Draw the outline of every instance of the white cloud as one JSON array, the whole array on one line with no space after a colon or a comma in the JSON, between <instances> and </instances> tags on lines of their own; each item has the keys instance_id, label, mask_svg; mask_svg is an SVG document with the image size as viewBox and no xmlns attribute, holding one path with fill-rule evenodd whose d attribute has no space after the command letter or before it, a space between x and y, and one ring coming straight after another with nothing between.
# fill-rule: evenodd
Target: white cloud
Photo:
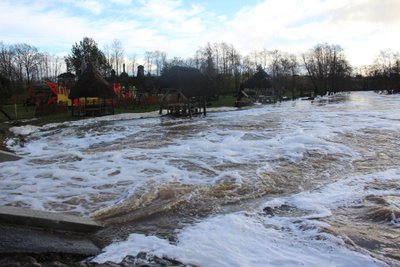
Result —
<instances>
[{"instance_id":1,"label":"white cloud","mask_svg":"<svg viewBox=\"0 0 400 267\"><path fill-rule=\"evenodd\" d=\"M135 53L140 57L144 51L155 50L165 50L170 57L176 56L191 57L198 48L208 42L225 42L233 45L244 54L256 49L278 49L290 52L302 52L321 42L327 42L342 45L351 62L355 64L370 63L379 50L390 48L397 52L400 35L400 18L397 14L400 9L400 1L394 0L264 0L253 6L246 6L230 19L222 14L216 14L206 10L204 6L197 4L190 5L182 0L143 0L81 1L69 0L47 1L33 1L29 3L16 1L0 1L0 9L2 13L0 20L0 33L2 40L7 43L17 43L24 42L37 46L43 50L55 53L68 53L75 42L79 42L84 36L93 37L101 46L114 39L121 39L127 55ZM87 14L95 14L93 18Z\"/></svg>"},{"instance_id":2,"label":"white cloud","mask_svg":"<svg viewBox=\"0 0 400 267\"><path fill-rule=\"evenodd\" d=\"M43 12L47 7L41 3L36 5L33 2L30 6L23 3L18 3L4 2L0 4L0 8L2 11L2 16L0 22L0 32L3 40L7 43L28 43L40 47L59 46L63 46L66 40L70 40L71 44L76 41L75 37L81 34L85 31L87 20L77 17L70 16L62 9L53 9L49 12Z\"/></svg>"},{"instance_id":3,"label":"white cloud","mask_svg":"<svg viewBox=\"0 0 400 267\"><path fill-rule=\"evenodd\" d=\"M347 1L339 8L334 12L332 21L337 23L360 22L388 27L397 26L400 24L400 18L399 14L400 6L400 1L396 0L359 0L357 1Z\"/></svg>"},{"instance_id":4,"label":"white cloud","mask_svg":"<svg viewBox=\"0 0 400 267\"><path fill-rule=\"evenodd\" d=\"M304 51L319 43L326 42L338 44L352 52L348 54L352 63L359 64L365 64L371 62L375 50L383 49L388 46L396 49L394 40L398 42L400 34L399 27L399 18L396 11L400 9L400 1L394 0L377 1L373 0L328 0L324 1L312 0L289 0L285 1L277 0L266 0L253 7L247 7L239 12L233 20L227 22L217 31L210 36L217 40L232 43L242 51L250 52L251 50L264 48L285 50L291 52L299 52ZM392 38L392 45L388 40Z\"/></svg>"},{"instance_id":5,"label":"white cloud","mask_svg":"<svg viewBox=\"0 0 400 267\"><path fill-rule=\"evenodd\" d=\"M99 1L91 0L83 0L81 1L73 1L72 3L77 7L81 8L85 10L93 13L97 15L101 14L105 8L103 3Z\"/></svg>"},{"instance_id":6,"label":"white cloud","mask_svg":"<svg viewBox=\"0 0 400 267\"><path fill-rule=\"evenodd\" d=\"M131 5L133 1L131 0L109 0L110 2L114 4L127 6Z\"/></svg>"},{"instance_id":7,"label":"white cloud","mask_svg":"<svg viewBox=\"0 0 400 267\"><path fill-rule=\"evenodd\" d=\"M206 23L207 14L201 6L197 5L191 5L189 8L184 6L181 1L165 0L152 0L150 1L139 1L143 4L138 8L131 11L132 15L141 20L142 19L146 21L143 26L149 26L153 27L162 34L164 33L175 34L179 37L179 34L193 33L194 34L203 30Z\"/></svg>"}]
</instances>

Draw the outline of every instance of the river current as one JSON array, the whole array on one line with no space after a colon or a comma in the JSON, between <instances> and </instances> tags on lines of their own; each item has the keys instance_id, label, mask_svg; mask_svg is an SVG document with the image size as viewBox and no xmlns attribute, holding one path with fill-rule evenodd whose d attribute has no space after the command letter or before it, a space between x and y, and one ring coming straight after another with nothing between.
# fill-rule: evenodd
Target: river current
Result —
<instances>
[{"instance_id":1,"label":"river current","mask_svg":"<svg viewBox=\"0 0 400 267\"><path fill-rule=\"evenodd\" d=\"M400 266L400 95L380 95L373 92L353 92L308 101L300 100L284 102L271 105L259 105L246 109L215 109L208 112L207 117L173 118L155 114L127 114L56 124L49 124L42 127L27 126L11 128L18 137L8 140L8 147L24 157L20 161L0 163L0 205L16 206L92 217L107 227L96 235L97 243L104 246L103 253L91 260L100 263L110 261L119 263L128 255L135 256L140 252L178 260L183 263L199 266Z\"/></svg>"}]
</instances>

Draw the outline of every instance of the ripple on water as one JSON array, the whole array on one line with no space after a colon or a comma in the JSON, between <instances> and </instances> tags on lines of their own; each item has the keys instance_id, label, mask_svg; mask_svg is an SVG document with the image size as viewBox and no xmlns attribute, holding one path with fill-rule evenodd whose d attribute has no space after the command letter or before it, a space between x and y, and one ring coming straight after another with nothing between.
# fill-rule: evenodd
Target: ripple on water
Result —
<instances>
[{"instance_id":1,"label":"ripple on water","mask_svg":"<svg viewBox=\"0 0 400 267\"><path fill-rule=\"evenodd\" d=\"M400 161L399 99L376 98L372 93L353 93L357 96L346 101L317 103L295 101L246 110L212 114L206 118L172 120L164 118L107 122L82 121L56 128L42 129L27 137L25 146L16 148L17 152L28 156L12 165L3 164L0 176L1 202L8 205L32 207L81 215L92 212L92 216L107 225L102 236L110 242L113 238L122 239L133 232L156 233L173 240L177 229L210 216L236 210L255 210L254 201L265 197L276 198L304 193L316 196L308 204L316 202L326 218L314 216L310 210L288 203L273 206L263 214L295 219L311 216L313 220L324 220L331 225L330 229L339 236L348 236L356 246L365 248L377 257L395 259L400 255L399 242L399 180L395 172L389 173L392 177L386 179L363 177L348 184L333 184L337 181L346 181L353 176L370 174L390 169L397 169ZM352 199L346 205L331 208L331 201L340 203L339 197ZM332 185L332 192L320 193L323 187Z\"/></svg>"}]
</instances>

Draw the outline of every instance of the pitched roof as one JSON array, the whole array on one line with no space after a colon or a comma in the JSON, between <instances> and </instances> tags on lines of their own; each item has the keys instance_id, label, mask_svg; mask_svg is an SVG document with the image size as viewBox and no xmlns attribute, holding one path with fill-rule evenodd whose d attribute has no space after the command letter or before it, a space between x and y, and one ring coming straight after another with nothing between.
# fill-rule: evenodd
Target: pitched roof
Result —
<instances>
[{"instance_id":1,"label":"pitched roof","mask_svg":"<svg viewBox=\"0 0 400 267\"><path fill-rule=\"evenodd\" d=\"M69 72L64 72L66 73L63 73L57 76L58 79L75 79L76 76L73 74Z\"/></svg>"},{"instance_id":2,"label":"pitched roof","mask_svg":"<svg viewBox=\"0 0 400 267\"><path fill-rule=\"evenodd\" d=\"M82 97L93 97L108 98L112 98L116 97L115 93L112 88L112 87L95 69L90 63L81 76L78 80L75 86L71 91L69 97L72 99Z\"/></svg>"},{"instance_id":3,"label":"pitched roof","mask_svg":"<svg viewBox=\"0 0 400 267\"><path fill-rule=\"evenodd\" d=\"M175 89L183 93L186 97L203 96L211 94L208 89L204 75L197 69L193 68L177 66L174 66L169 69L163 73L159 80L159 86L162 88L166 88Z\"/></svg>"}]
</instances>

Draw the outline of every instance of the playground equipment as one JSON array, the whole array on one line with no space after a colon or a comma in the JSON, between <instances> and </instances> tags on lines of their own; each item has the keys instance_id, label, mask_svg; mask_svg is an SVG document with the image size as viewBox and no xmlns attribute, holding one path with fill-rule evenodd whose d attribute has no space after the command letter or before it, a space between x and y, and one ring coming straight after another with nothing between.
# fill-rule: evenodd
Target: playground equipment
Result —
<instances>
[{"instance_id":1,"label":"playground equipment","mask_svg":"<svg viewBox=\"0 0 400 267\"><path fill-rule=\"evenodd\" d=\"M48 104L58 104L71 106L71 100L68 98L69 94L69 90L65 87L53 82L46 80L46 83L50 89L52 91L53 95L49 100Z\"/></svg>"}]
</instances>

